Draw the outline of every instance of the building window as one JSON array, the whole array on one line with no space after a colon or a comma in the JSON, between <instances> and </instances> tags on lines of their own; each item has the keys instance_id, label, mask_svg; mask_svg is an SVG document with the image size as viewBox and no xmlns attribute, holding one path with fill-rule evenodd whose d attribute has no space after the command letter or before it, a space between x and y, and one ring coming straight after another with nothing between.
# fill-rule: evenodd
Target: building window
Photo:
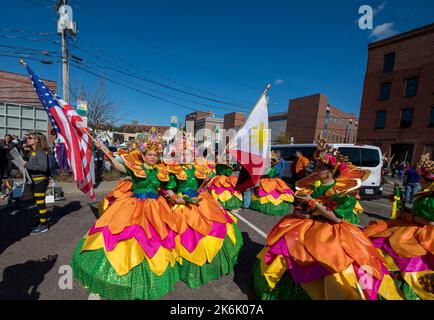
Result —
<instances>
[{"instance_id":1,"label":"building window","mask_svg":"<svg viewBox=\"0 0 434 320\"><path fill-rule=\"evenodd\" d=\"M386 119L387 113L386 111L378 111L376 115L375 127L373 128L379 129L383 129L385 126Z\"/></svg>"},{"instance_id":2,"label":"building window","mask_svg":"<svg viewBox=\"0 0 434 320\"><path fill-rule=\"evenodd\" d=\"M384 56L384 59L383 72L386 73L393 71L394 67L395 57L395 52L391 53L390 53Z\"/></svg>"},{"instance_id":3,"label":"building window","mask_svg":"<svg viewBox=\"0 0 434 320\"><path fill-rule=\"evenodd\" d=\"M431 110L429 121L429 127L434 127L434 105L433 107L432 105Z\"/></svg>"},{"instance_id":4,"label":"building window","mask_svg":"<svg viewBox=\"0 0 434 320\"><path fill-rule=\"evenodd\" d=\"M381 86L379 98L380 101L388 100L390 95L391 85L391 83L389 82L384 82L386 83L382 83Z\"/></svg>"},{"instance_id":5,"label":"building window","mask_svg":"<svg viewBox=\"0 0 434 320\"><path fill-rule=\"evenodd\" d=\"M401 117L400 127L403 128L407 128L411 127L413 115L413 108L407 108L402 110Z\"/></svg>"},{"instance_id":6,"label":"building window","mask_svg":"<svg viewBox=\"0 0 434 320\"><path fill-rule=\"evenodd\" d=\"M411 97L416 96L417 93L418 83L419 78L410 78L406 80L405 97Z\"/></svg>"}]
</instances>

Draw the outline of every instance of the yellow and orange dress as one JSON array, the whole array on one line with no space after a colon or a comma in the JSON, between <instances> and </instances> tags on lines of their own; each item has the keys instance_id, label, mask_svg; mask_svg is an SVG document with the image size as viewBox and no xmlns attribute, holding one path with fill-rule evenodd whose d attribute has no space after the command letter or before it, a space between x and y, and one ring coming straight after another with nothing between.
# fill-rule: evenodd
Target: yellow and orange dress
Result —
<instances>
[{"instance_id":1,"label":"yellow and orange dress","mask_svg":"<svg viewBox=\"0 0 434 320\"><path fill-rule=\"evenodd\" d=\"M235 210L241 208L243 205L243 195L239 191L235 189L238 178L233 175L233 169L231 165L227 164L217 164L215 169L217 174L208 184L208 189L211 194L222 206L224 208L228 210Z\"/></svg>"},{"instance_id":2,"label":"yellow and orange dress","mask_svg":"<svg viewBox=\"0 0 434 320\"><path fill-rule=\"evenodd\" d=\"M291 204L294 200L293 191L284 181L277 177L277 173L276 166L272 166L268 171L267 175L260 179L258 188L257 186L254 191L251 198L250 209L269 215L278 216L282 216L288 214L291 209Z\"/></svg>"},{"instance_id":3,"label":"yellow and orange dress","mask_svg":"<svg viewBox=\"0 0 434 320\"><path fill-rule=\"evenodd\" d=\"M199 192L200 184L207 176L207 167L200 163L179 165L177 164L167 165L170 173L170 180L165 186L166 190L171 190L183 197L187 201L185 205L172 204L172 214L174 218L171 222L170 228L178 234L176 238L176 252L178 257L180 277L189 287L197 288L226 274L232 273L235 265L238 261L238 255L243 243L241 233L236 225L237 219L229 213L207 192Z\"/></svg>"},{"instance_id":4,"label":"yellow and orange dress","mask_svg":"<svg viewBox=\"0 0 434 320\"><path fill-rule=\"evenodd\" d=\"M309 214L310 218L300 218L294 214L287 215L278 222L269 234L266 241L266 245L257 256L257 260L253 267L255 291L261 299L295 300L304 299L324 300L335 299L339 300L350 299L376 299L380 296L387 299L402 299L402 294L395 285L385 266L385 261L368 238L354 223L358 223L358 215L363 211L353 191L351 180L336 179L335 184L323 186L314 174L298 182L298 192L307 193L331 210L338 216L344 220L340 223L334 223L321 216L317 210L306 205L298 206L293 210L297 213Z\"/></svg>"},{"instance_id":5,"label":"yellow and orange dress","mask_svg":"<svg viewBox=\"0 0 434 320\"><path fill-rule=\"evenodd\" d=\"M420 300L418 299L434 300L434 226L432 223L434 220L434 191L431 189L417 194L413 205L412 212L413 216L420 217L416 222L402 219L385 221L376 221L370 224L365 230L365 234L370 238L386 260L388 268L392 271L396 281L400 286L405 294L406 298L410 300Z\"/></svg>"},{"instance_id":6,"label":"yellow and orange dress","mask_svg":"<svg viewBox=\"0 0 434 320\"><path fill-rule=\"evenodd\" d=\"M122 155L127 172L132 178L132 188L118 193L113 201L84 237L80 239L74 253L71 265L74 272L74 277L92 292L109 299L157 299L174 290L174 285L179 279L175 238L177 234L169 225L173 215L171 209L164 198L158 194L159 188L169 181L169 175L163 162L153 166L148 166L132 153Z\"/></svg>"}]
</instances>

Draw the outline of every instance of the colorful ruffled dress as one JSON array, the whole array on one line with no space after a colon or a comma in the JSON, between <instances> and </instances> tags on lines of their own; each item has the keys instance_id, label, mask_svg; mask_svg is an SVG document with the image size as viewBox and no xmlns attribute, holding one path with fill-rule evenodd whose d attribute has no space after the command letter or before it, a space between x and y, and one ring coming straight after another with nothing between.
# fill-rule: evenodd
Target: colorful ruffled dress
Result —
<instances>
[{"instance_id":1,"label":"colorful ruffled dress","mask_svg":"<svg viewBox=\"0 0 434 320\"><path fill-rule=\"evenodd\" d=\"M233 170L232 166L224 164L216 164L216 171L217 175L208 183L208 189L211 194L222 206L224 208L228 210L235 210L241 208L243 205L243 197L241 193L235 189L237 181L237 177L232 175L233 174Z\"/></svg>"},{"instance_id":2,"label":"colorful ruffled dress","mask_svg":"<svg viewBox=\"0 0 434 320\"><path fill-rule=\"evenodd\" d=\"M265 177L260 179L258 188L257 186L254 191L251 198L250 208L268 215L281 216L288 214L291 209L291 204L294 200L293 194L295 194L288 185L284 181L277 177L277 172L275 166L272 166Z\"/></svg>"},{"instance_id":3,"label":"colorful ruffled dress","mask_svg":"<svg viewBox=\"0 0 434 320\"><path fill-rule=\"evenodd\" d=\"M387 262L387 266L392 272L396 282L399 284L407 299L419 299L434 300L434 226L428 223L434 220L434 191L428 191L417 194L412 209L413 215L423 218L427 223L418 223L401 220L377 221L373 222L365 229L365 233L379 250Z\"/></svg>"},{"instance_id":4,"label":"colorful ruffled dress","mask_svg":"<svg viewBox=\"0 0 434 320\"><path fill-rule=\"evenodd\" d=\"M352 224L358 222L358 215L362 210L354 193L350 192L353 185L350 180L337 179L333 185L323 186L313 174L299 182L298 187L302 185L300 191L308 194L333 211L344 220L340 223L334 223L319 215L315 209L310 209L305 205L295 207L295 212L311 214L311 218L306 219L298 218L295 214L291 214L281 219L268 235L266 245L257 256L257 260L253 267L255 291L261 299L274 300L306 300L311 299L318 300L375 299L379 296L389 299L402 299L402 294L398 289L386 269L384 260L366 235L356 226Z\"/></svg>"},{"instance_id":5,"label":"colorful ruffled dress","mask_svg":"<svg viewBox=\"0 0 434 320\"><path fill-rule=\"evenodd\" d=\"M158 195L158 189L165 183L169 182L169 175L163 163L149 167L142 163L140 158L133 154L122 154L127 173L132 179L132 189L120 190L114 197L113 201L106 209L103 214L85 236L79 242L75 250L71 265L74 272L74 277L92 292L109 299L157 299L174 290L174 285L180 279L178 270L175 238L178 234L168 226L173 214L170 207L165 199Z\"/></svg>"},{"instance_id":6,"label":"colorful ruffled dress","mask_svg":"<svg viewBox=\"0 0 434 320\"><path fill-rule=\"evenodd\" d=\"M173 164L167 166L170 173L170 180L165 187L188 199L185 205L172 204L172 218L170 228L180 235L176 237L176 249L178 257L180 277L189 287L197 288L226 274L232 273L235 265L238 260L238 255L243 243L241 233L236 224L236 218L226 212L214 198L207 192L198 192L201 181L206 178L207 167L199 164L189 165L181 165ZM198 197L199 203L188 200Z\"/></svg>"}]
</instances>

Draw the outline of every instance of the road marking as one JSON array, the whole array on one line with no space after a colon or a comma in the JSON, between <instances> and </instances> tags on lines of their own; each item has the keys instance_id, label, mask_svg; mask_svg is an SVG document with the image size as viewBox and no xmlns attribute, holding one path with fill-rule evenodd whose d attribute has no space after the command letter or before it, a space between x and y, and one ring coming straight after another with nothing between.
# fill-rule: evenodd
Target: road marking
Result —
<instances>
[{"instance_id":1,"label":"road marking","mask_svg":"<svg viewBox=\"0 0 434 320\"><path fill-rule=\"evenodd\" d=\"M234 212L231 212L231 214L232 214L237 217L237 218L241 220L249 226L264 238L267 238L267 234L261 230L253 224L239 214Z\"/></svg>"}]
</instances>

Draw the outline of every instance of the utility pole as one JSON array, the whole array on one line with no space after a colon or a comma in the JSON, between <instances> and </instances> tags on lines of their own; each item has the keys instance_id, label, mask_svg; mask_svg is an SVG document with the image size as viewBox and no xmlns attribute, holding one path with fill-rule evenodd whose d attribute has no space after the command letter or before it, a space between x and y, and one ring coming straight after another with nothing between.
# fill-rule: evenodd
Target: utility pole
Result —
<instances>
[{"instance_id":1,"label":"utility pole","mask_svg":"<svg viewBox=\"0 0 434 320\"><path fill-rule=\"evenodd\" d=\"M69 103L69 67L68 54L67 41L67 37L66 30L63 30L62 35L62 69L63 97L64 100ZM66 2L66 0L62 1Z\"/></svg>"},{"instance_id":2,"label":"utility pole","mask_svg":"<svg viewBox=\"0 0 434 320\"><path fill-rule=\"evenodd\" d=\"M75 36L76 32L76 24L73 22L72 9L69 5L67 5L68 0L59 0L56 9L58 11L59 17L57 27L58 34L61 34L62 40L62 87L63 99L68 103L70 103L69 96L69 66L68 43L68 38L67 40L68 32Z\"/></svg>"}]
</instances>

